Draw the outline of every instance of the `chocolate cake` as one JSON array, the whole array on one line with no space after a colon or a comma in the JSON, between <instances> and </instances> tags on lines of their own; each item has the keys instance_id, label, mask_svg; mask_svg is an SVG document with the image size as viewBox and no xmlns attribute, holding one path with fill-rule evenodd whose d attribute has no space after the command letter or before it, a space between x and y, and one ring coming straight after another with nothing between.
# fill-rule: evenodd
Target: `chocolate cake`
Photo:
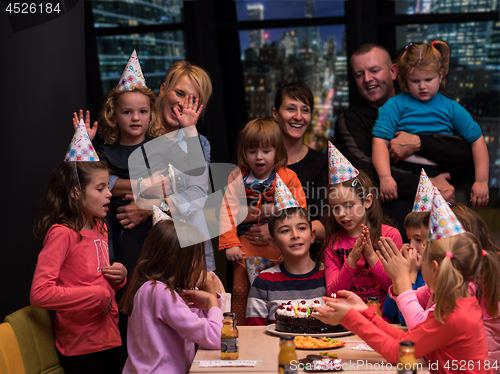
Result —
<instances>
[{"instance_id":1,"label":"chocolate cake","mask_svg":"<svg viewBox=\"0 0 500 374\"><path fill-rule=\"evenodd\" d=\"M283 332L303 334L315 334L343 332L348 331L341 325L334 326L326 324L315 318L311 315L314 310L314 308L321 307L320 301L316 300L309 306L303 299L300 303L295 303L291 301L284 303L278 307L275 317L276 319L276 331Z\"/></svg>"}]
</instances>

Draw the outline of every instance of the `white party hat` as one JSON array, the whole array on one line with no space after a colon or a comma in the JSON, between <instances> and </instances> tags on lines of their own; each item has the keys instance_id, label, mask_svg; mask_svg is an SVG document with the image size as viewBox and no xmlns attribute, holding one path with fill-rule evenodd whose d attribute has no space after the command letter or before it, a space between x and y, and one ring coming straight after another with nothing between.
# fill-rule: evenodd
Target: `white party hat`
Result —
<instances>
[{"instance_id":1,"label":"white party hat","mask_svg":"<svg viewBox=\"0 0 500 374\"><path fill-rule=\"evenodd\" d=\"M133 89L139 87L147 87L137 55L135 49L134 49L124 70L116 88L124 90Z\"/></svg>"},{"instance_id":2,"label":"white party hat","mask_svg":"<svg viewBox=\"0 0 500 374\"><path fill-rule=\"evenodd\" d=\"M341 152L330 142L328 142L328 152L329 174L329 184L335 184L344 182L354 178L360 173Z\"/></svg>"},{"instance_id":3,"label":"white party hat","mask_svg":"<svg viewBox=\"0 0 500 374\"><path fill-rule=\"evenodd\" d=\"M172 220L172 218L167 214L160 209L155 205L153 203L153 226L157 224L158 222L166 220Z\"/></svg>"},{"instance_id":4,"label":"white party hat","mask_svg":"<svg viewBox=\"0 0 500 374\"><path fill-rule=\"evenodd\" d=\"M300 207L300 205L281 178L278 173L276 173L275 184L274 210L274 214L281 210L293 207Z\"/></svg>"},{"instance_id":5,"label":"white party hat","mask_svg":"<svg viewBox=\"0 0 500 374\"><path fill-rule=\"evenodd\" d=\"M414 201L413 212L423 212L430 211L432 207L435 193L436 194L437 190L430 180L426 173L424 169L422 168L416 195Z\"/></svg>"},{"instance_id":6,"label":"white party hat","mask_svg":"<svg viewBox=\"0 0 500 374\"><path fill-rule=\"evenodd\" d=\"M85 126L83 119L81 119L76 130L72 140L69 146L65 156L64 161L99 161L99 157L95 151Z\"/></svg>"},{"instance_id":7,"label":"white party hat","mask_svg":"<svg viewBox=\"0 0 500 374\"><path fill-rule=\"evenodd\" d=\"M428 240L432 241L456 235L466 232L454 213L449 206L440 193L434 194L433 204L430 213Z\"/></svg>"}]
</instances>

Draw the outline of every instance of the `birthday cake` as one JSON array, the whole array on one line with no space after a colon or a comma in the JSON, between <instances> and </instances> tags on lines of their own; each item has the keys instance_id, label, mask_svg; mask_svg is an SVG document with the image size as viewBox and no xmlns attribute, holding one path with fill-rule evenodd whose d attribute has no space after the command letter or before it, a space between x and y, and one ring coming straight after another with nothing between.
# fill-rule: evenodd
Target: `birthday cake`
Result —
<instances>
[{"instance_id":1,"label":"birthday cake","mask_svg":"<svg viewBox=\"0 0 500 374\"><path fill-rule=\"evenodd\" d=\"M275 325L276 331L283 332L309 334L316 334L329 333L344 332L348 331L341 325L332 326L324 323L312 316L315 308L321 307L320 301L316 300L310 305L305 301L303 299L301 302L297 303L290 301L279 306L275 316L276 321Z\"/></svg>"}]
</instances>

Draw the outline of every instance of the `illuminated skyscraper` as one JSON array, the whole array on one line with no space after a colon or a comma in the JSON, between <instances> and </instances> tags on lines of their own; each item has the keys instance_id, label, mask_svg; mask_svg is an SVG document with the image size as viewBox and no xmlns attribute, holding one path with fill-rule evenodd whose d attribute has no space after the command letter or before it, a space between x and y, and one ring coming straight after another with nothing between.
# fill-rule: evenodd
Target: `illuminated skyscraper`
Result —
<instances>
[{"instance_id":1,"label":"illuminated skyscraper","mask_svg":"<svg viewBox=\"0 0 500 374\"><path fill-rule=\"evenodd\" d=\"M263 4L259 3L254 3L252 4L247 4L247 17L249 21L258 21L264 19L264 8ZM264 45L264 29L259 29L257 30L253 30L249 31L249 48L255 49L257 50Z\"/></svg>"},{"instance_id":2,"label":"illuminated skyscraper","mask_svg":"<svg viewBox=\"0 0 500 374\"><path fill-rule=\"evenodd\" d=\"M115 87L133 50L136 48L147 85L155 89L159 88L170 65L176 61L185 59L183 31L168 31L162 32L105 36L97 36L96 40L99 59L100 76L103 93L107 93L111 88ZM99 28L121 27L162 24L167 23L182 23L182 0L144 0L140 2L124 1L95 0L91 1L94 27Z\"/></svg>"},{"instance_id":3,"label":"illuminated skyscraper","mask_svg":"<svg viewBox=\"0 0 500 374\"><path fill-rule=\"evenodd\" d=\"M321 40L319 35L319 31L318 27L314 26L313 27L301 28L296 29L299 46L299 50L302 50L302 52L319 52L321 49ZM306 0L305 18L312 18L316 17L315 10L315 0Z\"/></svg>"}]
</instances>

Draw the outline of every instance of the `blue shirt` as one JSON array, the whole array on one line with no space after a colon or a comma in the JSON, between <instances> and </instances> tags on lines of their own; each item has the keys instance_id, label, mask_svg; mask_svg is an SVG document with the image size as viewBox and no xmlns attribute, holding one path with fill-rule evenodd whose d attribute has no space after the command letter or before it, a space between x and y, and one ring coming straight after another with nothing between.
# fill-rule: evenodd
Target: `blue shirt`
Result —
<instances>
[{"instance_id":1,"label":"blue shirt","mask_svg":"<svg viewBox=\"0 0 500 374\"><path fill-rule=\"evenodd\" d=\"M401 93L396 96L389 99L383 106L379 108L378 117L372 131L372 136L389 141L393 139L395 131L404 131L412 134L421 135L443 134L456 135L461 137L470 144L476 141L483 135L480 127L473 119L468 111L455 101L447 98L438 92L434 97L427 101L420 101L416 99L409 93Z\"/></svg>"},{"instance_id":2,"label":"blue shirt","mask_svg":"<svg viewBox=\"0 0 500 374\"><path fill-rule=\"evenodd\" d=\"M389 321L395 323L399 323L404 326L406 326L406 323L402 314L397 305L397 302L388 295L384 303L383 314L387 317ZM419 269L415 283L412 283L412 287L414 291L425 284L421 271Z\"/></svg>"}]
</instances>

